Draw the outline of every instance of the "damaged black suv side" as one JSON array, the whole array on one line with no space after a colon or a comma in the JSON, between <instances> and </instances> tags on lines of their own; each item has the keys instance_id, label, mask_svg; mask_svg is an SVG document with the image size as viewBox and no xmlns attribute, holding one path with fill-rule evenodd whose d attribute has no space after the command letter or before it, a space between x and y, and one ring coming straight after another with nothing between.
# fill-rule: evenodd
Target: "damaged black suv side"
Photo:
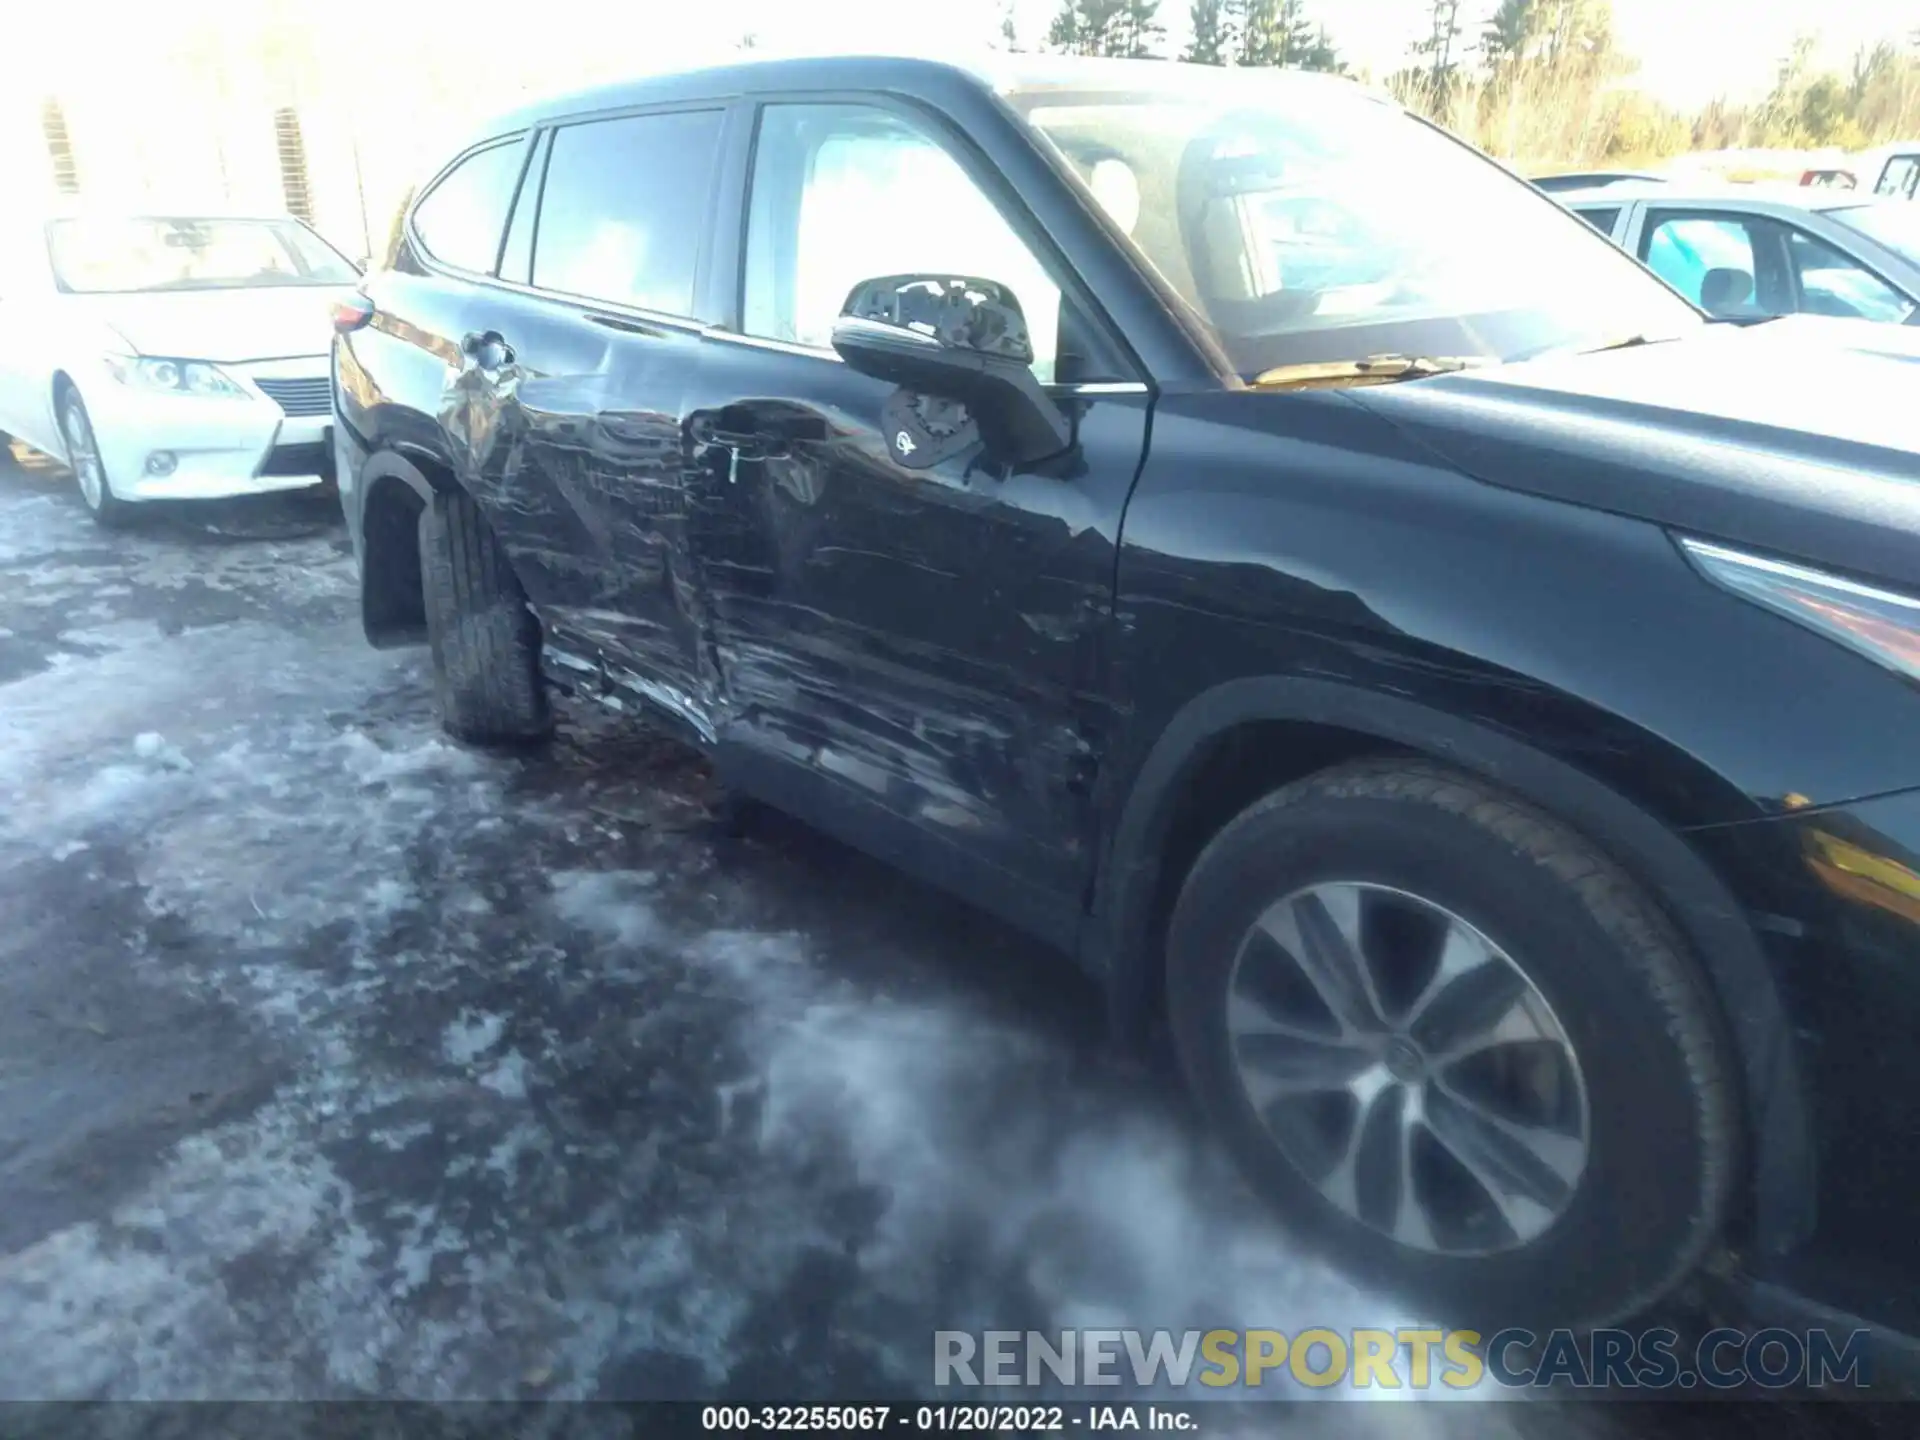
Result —
<instances>
[{"instance_id":1,"label":"damaged black suv side","mask_svg":"<svg viewBox=\"0 0 1920 1440\"><path fill-rule=\"evenodd\" d=\"M1483 1326L1604 1321L1640 1310L1708 1267L1914 1331L1913 1162L1884 1139L1920 1129L1920 545L1920 449L1885 326L1713 324L1572 215L1440 132L1344 79L1112 62L1016 61L1003 71L852 57L783 61L634 82L503 117L421 189L386 263L341 313L334 359L338 466L374 645L429 642L447 729L479 744L538 740L557 691L637 713L701 746L724 781L959 893L1053 943L1098 979L1122 1035L1164 1022L1203 1112L1289 1225L1370 1280Z\"/></svg>"}]
</instances>

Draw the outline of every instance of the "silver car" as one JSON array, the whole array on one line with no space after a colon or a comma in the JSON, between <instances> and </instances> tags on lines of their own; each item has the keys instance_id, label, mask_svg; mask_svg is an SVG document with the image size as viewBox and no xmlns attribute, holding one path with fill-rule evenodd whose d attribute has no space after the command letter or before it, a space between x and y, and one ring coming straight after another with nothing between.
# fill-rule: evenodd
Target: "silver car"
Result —
<instances>
[{"instance_id":1,"label":"silver car","mask_svg":"<svg viewBox=\"0 0 1920 1440\"><path fill-rule=\"evenodd\" d=\"M1770 188L1731 185L1712 190L1668 183L1655 186L1616 185L1555 196L1713 316L1736 319L1803 313L1907 324L1920 323L1920 207L1841 190L1812 187Z\"/></svg>"}]
</instances>

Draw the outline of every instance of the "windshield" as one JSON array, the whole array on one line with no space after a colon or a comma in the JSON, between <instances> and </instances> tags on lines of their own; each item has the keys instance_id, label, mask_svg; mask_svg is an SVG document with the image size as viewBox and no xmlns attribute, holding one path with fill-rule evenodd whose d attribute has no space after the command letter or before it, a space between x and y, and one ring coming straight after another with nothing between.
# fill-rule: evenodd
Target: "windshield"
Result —
<instances>
[{"instance_id":1,"label":"windshield","mask_svg":"<svg viewBox=\"0 0 1920 1440\"><path fill-rule=\"evenodd\" d=\"M358 278L354 266L312 232L293 220L246 220L173 217L53 220L47 227L49 253L57 286L67 294L347 284Z\"/></svg>"},{"instance_id":2,"label":"windshield","mask_svg":"<svg viewBox=\"0 0 1920 1440\"><path fill-rule=\"evenodd\" d=\"M1380 354L1514 360L1551 350L1595 348L1633 336L1670 337L1704 323L1697 313L1583 221L1494 163L1349 82L1298 77L1247 79L1210 70L1204 89L1174 72L1165 87L1117 92L1015 91L1008 99L1059 149L1153 265L1208 323L1237 370L1248 377L1278 366L1356 360Z\"/></svg>"},{"instance_id":3,"label":"windshield","mask_svg":"<svg viewBox=\"0 0 1920 1440\"><path fill-rule=\"evenodd\" d=\"M1920 206L1900 204L1867 204L1828 211L1829 217L1858 231L1915 264L1920 266Z\"/></svg>"}]
</instances>

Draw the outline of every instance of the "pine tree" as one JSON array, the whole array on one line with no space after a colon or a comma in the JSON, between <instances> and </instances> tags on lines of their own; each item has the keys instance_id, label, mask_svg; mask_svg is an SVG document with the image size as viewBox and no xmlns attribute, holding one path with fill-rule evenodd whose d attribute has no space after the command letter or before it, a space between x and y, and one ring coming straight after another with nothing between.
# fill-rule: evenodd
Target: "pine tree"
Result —
<instances>
[{"instance_id":1,"label":"pine tree","mask_svg":"<svg viewBox=\"0 0 1920 1440\"><path fill-rule=\"evenodd\" d=\"M1115 48L1105 52L1127 58L1151 58L1159 53L1158 48L1166 33L1158 18L1160 0L1126 0L1116 21L1113 41Z\"/></svg>"},{"instance_id":2,"label":"pine tree","mask_svg":"<svg viewBox=\"0 0 1920 1440\"><path fill-rule=\"evenodd\" d=\"M1223 0L1193 0L1189 13L1191 40L1181 58L1191 63L1220 66L1226 64L1232 47L1232 38Z\"/></svg>"},{"instance_id":3,"label":"pine tree","mask_svg":"<svg viewBox=\"0 0 1920 1440\"><path fill-rule=\"evenodd\" d=\"M1503 0L1483 30L1479 48L1488 65L1496 69L1525 58L1528 47L1536 35L1540 22L1538 0Z\"/></svg>"},{"instance_id":4,"label":"pine tree","mask_svg":"<svg viewBox=\"0 0 1920 1440\"><path fill-rule=\"evenodd\" d=\"M1300 67L1309 70L1340 74L1347 74L1347 67L1339 57L1336 47L1332 43L1326 27L1322 25L1316 29L1312 42L1303 55L1296 62Z\"/></svg>"},{"instance_id":5,"label":"pine tree","mask_svg":"<svg viewBox=\"0 0 1920 1440\"><path fill-rule=\"evenodd\" d=\"M1078 0L1061 0L1061 4L1048 29L1046 43L1053 50L1071 54L1085 53L1082 48L1083 24Z\"/></svg>"},{"instance_id":6,"label":"pine tree","mask_svg":"<svg viewBox=\"0 0 1920 1440\"><path fill-rule=\"evenodd\" d=\"M1451 87L1458 66L1454 58L1454 46L1461 33L1458 17L1461 0L1431 0L1429 36L1414 47L1416 52L1426 57L1430 83L1436 97L1444 96Z\"/></svg>"},{"instance_id":7,"label":"pine tree","mask_svg":"<svg viewBox=\"0 0 1920 1440\"><path fill-rule=\"evenodd\" d=\"M1013 0L1009 0L1003 10L1000 26L1000 39L1001 47L1008 52L1019 52L1021 48L1016 27Z\"/></svg>"},{"instance_id":8,"label":"pine tree","mask_svg":"<svg viewBox=\"0 0 1920 1440\"><path fill-rule=\"evenodd\" d=\"M1226 0L1221 23L1221 47L1237 65L1283 67L1333 71L1344 69L1323 25L1316 25L1307 12L1307 0ZM1194 5L1196 38L1199 33L1198 17L1202 6Z\"/></svg>"},{"instance_id":9,"label":"pine tree","mask_svg":"<svg viewBox=\"0 0 1920 1440\"><path fill-rule=\"evenodd\" d=\"M1316 39L1316 28L1305 12L1305 0L1280 0L1276 19L1281 41L1282 65L1305 69L1307 57L1312 53Z\"/></svg>"},{"instance_id":10,"label":"pine tree","mask_svg":"<svg viewBox=\"0 0 1920 1440\"><path fill-rule=\"evenodd\" d=\"M1278 66L1286 63L1288 41L1283 12L1288 0L1229 0L1229 15L1232 28L1234 61L1239 66Z\"/></svg>"},{"instance_id":11,"label":"pine tree","mask_svg":"<svg viewBox=\"0 0 1920 1440\"><path fill-rule=\"evenodd\" d=\"M1089 56L1111 56L1132 54L1133 34L1127 23L1129 13L1139 7L1139 0L1063 0L1048 31L1048 47L1065 53ZM1144 6L1150 16L1157 8L1157 0Z\"/></svg>"}]
</instances>

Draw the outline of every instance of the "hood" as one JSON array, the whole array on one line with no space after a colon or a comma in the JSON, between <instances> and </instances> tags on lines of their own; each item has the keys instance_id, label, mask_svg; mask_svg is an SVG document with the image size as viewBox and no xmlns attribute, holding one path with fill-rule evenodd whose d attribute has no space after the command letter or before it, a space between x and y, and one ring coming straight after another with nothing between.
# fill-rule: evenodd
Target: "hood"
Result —
<instances>
[{"instance_id":1,"label":"hood","mask_svg":"<svg viewBox=\"0 0 1920 1440\"><path fill-rule=\"evenodd\" d=\"M1464 472L1483 482L1646 519L1678 531L1920 588L1920 328L1794 316L1754 327L1712 325L1685 339L1586 355L1569 355L1345 393Z\"/></svg>"},{"instance_id":2,"label":"hood","mask_svg":"<svg viewBox=\"0 0 1920 1440\"><path fill-rule=\"evenodd\" d=\"M331 345L330 305L351 287L319 286L278 286L270 287L68 296L63 299L89 318L119 334L140 355L233 362L325 355Z\"/></svg>"}]
</instances>

